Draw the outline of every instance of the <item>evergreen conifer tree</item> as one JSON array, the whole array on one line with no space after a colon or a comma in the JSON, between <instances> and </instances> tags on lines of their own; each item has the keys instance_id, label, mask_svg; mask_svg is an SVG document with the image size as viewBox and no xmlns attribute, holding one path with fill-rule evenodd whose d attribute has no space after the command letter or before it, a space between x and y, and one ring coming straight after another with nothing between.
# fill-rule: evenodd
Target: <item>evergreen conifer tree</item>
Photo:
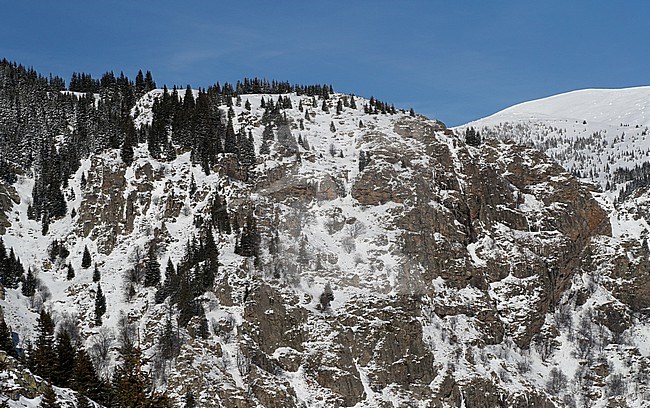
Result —
<instances>
[{"instance_id":1,"label":"evergreen conifer tree","mask_svg":"<svg viewBox=\"0 0 650 408\"><path fill-rule=\"evenodd\" d=\"M87 352L82 348L78 348L75 355L73 372L72 373L72 388L84 395L98 402L102 402L103 400L104 385L98 376Z\"/></svg>"},{"instance_id":2,"label":"evergreen conifer tree","mask_svg":"<svg viewBox=\"0 0 650 408\"><path fill-rule=\"evenodd\" d=\"M75 276L75 272L73 267L71 263L68 263L67 268L66 280L72 280Z\"/></svg>"},{"instance_id":3,"label":"evergreen conifer tree","mask_svg":"<svg viewBox=\"0 0 650 408\"><path fill-rule=\"evenodd\" d=\"M62 330L57 334L56 349L56 354L57 358L54 363L55 369L53 381L55 385L66 388L70 387L75 364L75 351L70 336L66 330Z\"/></svg>"},{"instance_id":4,"label":"evergreen conifer tree","mask_svg":"<svg viewBox=\"0 0 650 408\"><path fill-rule=\"evenodd\" d=\"M52 386L49 382L46 387L39 406L41 408L61 408L57 401L57 397L55 392Z\"/></svg>"},{"instance_id":5,"label":"evergreen conifer tree","mask_svg":"<svg viewBox=\"0 0 650 408\"><path fill-rule=\"evenodd\" d=\"M136 74L135 83L135 90L138 95L141 95L145 93L145 83L144 76L142 70L139 70L137 76Z\"/></svg>"},{"instance_id":6,"label":"evergreen conifer tree","mask_svg":"<svg viewBox=\"0 0 650 408\"><path fill-rule=\"evenodd\" d=\"M32 271L29 267L22 286L21 291L24 296L29 297L33 296L36 290L37 280Z\"/></svg>"},{"instance_id":7,"label":"evergreen conifer tree","mask_svg":"<svg viewBox=\"0 0 650 408\"><path fill-rule=\"evenodd\" d=\"M168 315L159 337L159 346L162 358L166 360L170 360L176 357L180 351L180 340L176 330L173 325L172 320L170 315Z\"/></svg>"},{"instance_id":8,"label":"evergreen conifer tree","mask_svg":"<svg viewBox=\"0 0 650 408\"><path fill-rule=\"evenodd\" d=\"M144 286L148 287L157 285L160 281L161 277L160 265L157 259L155 251L155 245L151 244L149 252L148 257L145 268L145 275Z\"/></svg>"},{"instance_id":9,"label":"evergreen conifer tree","mask_svg":"<svg viewBox=\"0 0 650 408\"><path fill-rule=\"evenodd\" d=\"M193 196L196 191L197 188L196 183L194 177L192 172L191 177L189 189L190 196Z\"/></svg>"},{"instance_id":10,"label":"evergreen conifer tree","mask_svg":"<svg viewBox=\"0 0 650 408\"><path fill-rule=\"evenodd\" d=\"M122 160L127 166L131 164L133 161L134 156L134 152L132 144L125 138L120 149L120 156Z\"/></svg>"},{"instance_id":11,"label":"evergreen conifer tree","mask_svg":"<svg viewBox=\"0 0 650 408\"><path fill-rule=\"evenodd\" d=\"M102 325L102 317L106 311L106 300L105 296L102 291L100 282L99 284L98 282L96 295L95 300L95 324L99 326Z\"/></svg>"},{"instance_id":12,"label":"evergreen conifer tree","mask_svg":"<svg viewBox=\"0 0 650 408\"><path fill-rule=\"evenodd\" d=\"M100 271L99 271L97 263L95 263L94 268L93 274L92 278L94 283L96 283L100 281L101 277Z\"/></svg>"},{"instance_id":13,"label":"evergreen conifer tree","mask_svg":"<svg viewBox=\"0 0 650 408\"><path fill-rule=\"evenodd\" d=\"M112 383L112 389L113 401L116 406L123 407L148 407L150 403L147 395L151 386L149 379L142 367L142 360L140 348L134 347L123 358L123 362L115 370Z\"/></svg>"},{"instance_id":14,"label":"evergreen conifer tree","mask_svg":"<svg viewBox=\"0 0 650 408\"><path fill-rule=\"evenodd\" d=\"M225 138L224 143L224 153L237 153L237 145L236 136L233 127L232 119L229 119L226 130Z\"/></svg>"},{"instance_id":15,"label":"evergreen conifer tree","mask_svg":"<svg viewBox=\"0 0 650 408\"><path fill-rule=\"evenodd\" d=\"M24 270L19 258L16 257L12 247L10 250L9 256L5 257L4 259L0 258L0 284L7 288L17 288L19 283L23 276Z\"/></svg>"},{"instance_id":16,"label":"evergreen conifer tree","mask_svg":"<svg viewBox=\"0 0 650 408\"><path fill-rule=\"evenodd\" d=\"M158 290L155 295L155 299L156 303L161 303L169 296L174 296L174 294L178 289L179 282L179 278L171 258L168 258L168 260L165 271L165 280L162 285Z\"/></svg>"},{"instance_id":17,"label":"evergreen conifer tree","mask_svg":"<svg viewBox=\"0 0 650 408\"><path fill-rule=\"evenodd\" d=\"M262 137L263 141L273 140L274 138L273 128L271 124L269 123L267 123L263 131Z\"/></svg>"},{"instance_id":18,"label":"evergreen conifer tree","mask_svg":"<svg viewBox=\"0 0 650 408\"><path fill-rule=\"evenodd\" d=\"M54 344L54 323L49 313L44 308L40 313L37 323L37 330L38 336L34 348L29 356L29 366L39 375L49 381L53 380L55 367L54 363L57 359Z\"/></svg>"},{"instance_id":19,"label":"evergreen conifer tree","mask_svg":"<svg viewBox=\"0 0 650 408\"><path fill-rule=\"evenodd\" d=\"M195 397L192 391L187 391L184 397L184 403L183 408L196 408L197 406Z\"/></svg>"},{"instance_id":20,"label":"evergreen conifer tree","mask_svg":"<svg viewBox=\"0 0 650 408\"><path fill-rule=\"evenodd\" d=\"M259 254L260 235L257 226L256 221L252 214L249 214L246 220L246 223L240 237L239 246L235 248L235 252L239 255L247 257L258 256Z\"/></svg>"},{"instance_id":21,"label":"evergreen conifer tree","mask_svg":"<svg viewBox=\"0 0 650 408\"><path fill-rule=\"evenodd\" d=\"M322 294L320 296L318 308L323 311L329 309L331 303L334 299L334 297L332 289L329 283L327 283Z\"/></svg>"},{"instance_id":22,"label":"evergreen conifer tree","mask_svg":"<svg viewBox=\"0 0 650 408\"><path fill-rule=\"evenodd\" d=\"M120 156L123 162L128 166L133 162L134 157L134 153L133 146L137 144L137 132L134 125L133 121L130 116L123 120L121 125L122 131L124 135L123 142L120 149Z\"/></svg>"},{"instance_id":23,"label":"evergreen conifer tree","mask_svg":"<svg viewBox=\"0 0 650 408\"><path fill-rule=\"evenodd\" d=\"M150 71L147 71L145 75L145 91L150 91L156 88L156 84L153 79Z\"/></svg>"},{"instance_id":24,"label":"evergreen conifer tree","mask_svg":"<svg viewBox=\"0 0 650 408\"><path fill-rule=\"evenodd\" d=\"M0 350L5 351L7 354L17 358L18 356L14 346L10 331L5 321L3 316L0 316Z\"/></svg>"},{"instance_id":25,"label":"evergreen conifer tree","mask_svg":"<svg viewBox=\"0 0 650 408\"><path fill-rule=\"evenodd\" d=\"M303 235L300 240L298 253L297 260L298 263L305 266L309 264L309 258L310 258L309 254L307 250L307 240L305 236Z\"/></svg>"},{"instance_id":26,"label":"evergreen conifer tree","mask_svg":"<svg viewBox=\"0 0 650 408\"><path fill-rule=\"evenodd\" d=\"M91 266L92 262L92 259L89 251L86 245L84 248L84 249L81 266L85 269Z\"/></svg>"},{"instance_id":27,"label":"evergreen conifer tree","mask_svg":"<svg viewBox=\"0 0 650 408\"><path fill-rule=\"evenodd\" d=\"M259 154L262 155L266 155L270 154L270 148L267 140L263 140L261 146L260 144Z\"/></svg>"},{"instance_id":28,"label":"evergreen conifer tree","mask_svg":"<svg viewBox=\"0 0 650 408\"><path fill-rule=\"evenodd\" d=\"M477 131L472 127L465 130L465 141L467 145L478 147L481 143L481 138L479 132Z\"/></svg>"}]
</instances>

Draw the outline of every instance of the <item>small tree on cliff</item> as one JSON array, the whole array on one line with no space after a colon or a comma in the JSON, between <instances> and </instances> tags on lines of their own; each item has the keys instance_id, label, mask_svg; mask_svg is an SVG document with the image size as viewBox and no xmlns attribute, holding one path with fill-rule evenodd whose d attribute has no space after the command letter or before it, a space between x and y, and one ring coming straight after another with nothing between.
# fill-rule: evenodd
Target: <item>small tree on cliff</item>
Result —
<instances>
[{"instance_id":1,"label":"small tree on cliff","mask_svg":"<svg viewBox=\"0 0 650 408\"><path fill-rule=\"evenodd\" d=\"M319 310L324 311L329 309L331 303L334 299L333 291L330 284L328 283L327 283L322 294L320 296L319 303L317 307Z\"/></svg>"},{"instance_id":2,"label":"small tree on cliff","mask_svg":"<svg viewBox=\"0 0 650 408\"><path fill-rule=\"evenodd\" d=\"M84 248L81 267L85 269L91 266L92 262L92 259L89 251L86 245Z\"/></svg>"}]
</instances>

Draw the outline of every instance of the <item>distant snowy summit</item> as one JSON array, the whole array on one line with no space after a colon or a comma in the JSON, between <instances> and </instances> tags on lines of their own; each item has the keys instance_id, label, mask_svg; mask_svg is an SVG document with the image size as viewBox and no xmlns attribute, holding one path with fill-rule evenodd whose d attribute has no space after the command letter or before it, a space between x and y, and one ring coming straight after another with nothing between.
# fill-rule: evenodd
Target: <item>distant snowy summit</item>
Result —
<instances>
[{"instance_id":1,"label":"distant snowy summit","mask_svg":"<svg viewBox=\"0 0 650 408\"><path fill-rule=\"evenodd\" d=\"M591 121L615 126L628 125L650 126L650 86L615 89L585 89L573 91L521 103L505 109L485 118L476 121L469 124L482 126L506 121L521 120L530 120L534 121L545 120L570 120Z\"/></svg>"},{"instance_id":2,"label":"distant snowy summit","mask_svg":"<svg viewBox=\"0 0 650 408\"><path fill-rule=\"evenodd\" d=\"M631 184L638 185L634 180L644 179L646 171L642 169L644 163L650 163L650 141L647 136L650 125L650 86L621 89L592 89L578 90L518 104L486 117L456 128L457 132L471 127L476 129L482 136L513 140L539 149L584 181L596 183L602 190L611 192L613 199Z\"/></svg>"}]
</instances>

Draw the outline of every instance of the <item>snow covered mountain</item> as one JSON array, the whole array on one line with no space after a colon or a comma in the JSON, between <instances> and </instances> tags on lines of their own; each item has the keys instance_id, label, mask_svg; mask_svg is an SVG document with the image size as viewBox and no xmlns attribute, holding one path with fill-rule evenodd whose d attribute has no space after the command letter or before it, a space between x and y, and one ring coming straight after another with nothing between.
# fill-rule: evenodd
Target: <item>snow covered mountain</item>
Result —
<instances>
[{"instance_id":1,"label":"snow covered mountain","mask_svg":"<svg viewBox=\"0 0 650 408\"><path fill-rule=\"evenodd\" d=\"M138 136L129 155L128 130L116 146L89 151L61 185L65 213L50 220L32 219L37 171L18 171L14 180L0 182L4 244L39 279L35 292L24 295L25 278L0 299L4 317L24 348L39 334L36 328L40 310L50 310L58 331L68 330L91 356L100 378L112 379L129 363L124 347L137 345L154 390L172 399L175 406L189 406L188 394L202 407L373 407L612 406L646 406L650 397L647 375L650 337L648 284L648 251L639 238L619 234L623 221L613 219L604 199L536 149L493 138L472 146L438 121L400 111L378 101L331 92L246 93L218 95L210 119L182 117L182 111L198 112L207 94L191 90L173 95L175 114L165 123L167 91L152 88L128 106ZM43 397L43 380L23 381L28 368L2 353L10 368L0 373L0 388L12 407L35 406ZM222 125L225 133L196 148L203 126L184 134L183 120ZM71 407L79 389L53 387L61 403ZM56 141L59 153L80 135L63 127ZM481 127L481 134L508 135L502 122ZM106 297L106 311L97 318L98 286ZM106 92L91 98L100 108ZM152 137L161 122L164 139ZM83 263L86 247L93 266Z\"/></svg>"},{"instance_id":2,"label":"snow covered mountain","mask_svg":"<svg viewBox=\"0 0 650 408\"><path fill-rule=\"evenodd\" d=\"M516 105L485 118L469 123L461 128L473 126L487 137L510 138L518 142L537 147L566 168L584 179L595 182L608 191L628 181L626 175L616 172L620 170L630 170L648 161L650 156L650 140L647 133L650 123L650 86L622 89L589 89L574 91Z\"/></svg>"},{"instance_id":3,"label":"snow covered mountain","mask_svg":"<svg viewBox=\"0 0 650 408\"><path fill-rule=\"evenodd\" d=\"M604 192L599 197L604 207L612 211L612 223L615 233L623 235L631 234L645 239L648 230L647 211L648 170L650 166L650 87L637 87L622 89L591 89L579 90L519 104L484 118L459 127L460 133L472 126L486 137L508 139L537 148L587 183L592 183Z\"/></svg>"}]
</instances>

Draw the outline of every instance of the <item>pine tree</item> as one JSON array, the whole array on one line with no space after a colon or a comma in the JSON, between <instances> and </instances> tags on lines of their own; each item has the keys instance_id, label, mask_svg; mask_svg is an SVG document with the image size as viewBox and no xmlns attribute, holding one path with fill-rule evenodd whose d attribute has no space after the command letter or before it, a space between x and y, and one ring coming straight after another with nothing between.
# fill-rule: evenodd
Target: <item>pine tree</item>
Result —
<instances>
[{"instance_id":1,"label":"pine tree","mask_svg":"<svg viewBox=\"0 0 650 408\"><path fill-rule=\"evenodd\" d=\"M413 117L415 116L415 112L413 108L410 108L409 113L410 116Z\"/></svg>"},{"instance_id":2,"label":"pine tree","mask_svg":"<svg viewBox=\"0 0 650 408\"><path fill-rule=\"evenodd\" d=\"M46 387L39 406L42 408L61 408L57 401L57 397L55 392L52 386L49 382Z\"/></svg>"},{"instance_id":3,"label":"pine tree","mask_svg":"<svg viewBox=\"0 0 650 408\"><path fill-rule=\"evenodd\" d=\"M327 283L322 294L320 296L318 308L323 311L329 309L331 303L334 299L334 297L332 289L329 283Z\"/></svg>"},{"instance_id":4,"label":"pine tree","mask_svg":"<svg viewBox=\"0 0 650 408\"><path fill-rule=\"evenodd\" d=\"M229 119L226 130L225 138L224 143L224 153L232 153L236 154L238 149L237 150L237 145L236 136L233 127L232 119Z\"/></svg>"},{"instance_id":5,"label":"pine tree","mask_svg":"<svg viewBox=\"0 0 650 408\"><path fill-rule=\"evenodd\" d=\"M142 70L139 70L137 76L136 74L135 83L135 88L137 95L141 95L145 93L145 83L144 76Z\"/></svg>"},{"instance_id":6,"label":"pine tree","mask_svg":"<svg viewBox=\"0 0 650 408\"><path fill-rule=\"evenodd\" d=\"M196 183L192 172L191 177L189 189L190 196L193 196L197 189Z\"/></svg>"},{"instance_id":7,"label":"pine tree","mask_svg":"<svg viewBox=\"0 0 650 408\"><path fill-rule=\"evenodd\" d=\"M250 131L247 138L246 134L241 134L238 140L239 144L238 150L239 156L238 154L239 163L244 167L249 167L255 165L256 161L254 145L252 134Z\"/></svg>"},{"instance_id":8,"label":"pine tree","mask_svg":"<svg viewBox=\"0 0 650 408\"><path fill-rule=\"evenodd\" d=\"M84 395L98 402L103 402L104 385L97 374L90 358L87 353L82 347L76 350L74 362L74 366L72 374L72 388Z\"/></svg>"},{"instance_id":9,"label":"pine tree","mask_svg":"<svg viewBox=\"0 0 650 408\"><path fill-rule=\"evenodd\" d=\"M270 148L268 143L266 139L264 139L261 144L259 150L259 154L262 155L269 155L270 153Z\"/></svg>"},{"instance_id":10,"label":"pine tree","mask_svg":"<svg viewBox=\"0 0 650 408\"><path fill-rule=\"evenodd\" d=\"M183 408L195 408L197 407L196 402L194 395L192 391L187 391L184 397L184 403Z\"/></svg>"},{"instance_id":11,"label":"pine tree","mask_svg":"<svg viewBox=\"0 0 650 408\"><path fill-rule=\"evenodd\" d=\"M27 297L33 296L36 290L37 284L37 280L32 271L31 268L28 268L28 271L23 283L21 290L22 294Z\"/></svg>"},{"instance_id":12,"label":"pine tree","mask_svg":"<svg viewBox=\"0 0 650 408\"><path fill-rule=\"evenodd\" d=\"M10 331L5 321L3 316L0 316L0 350L4 351L8 354L12 356L17 358L18 356L14 346Z\"/></svg>"},{"instance_id":13,"label":"pine tree","mask_svg":"<svg viewBox=\"0 0 650 408\"><path fill-rule=\"evenodd\" d=\"M267 141L274 140L274 134L272 125L269 123L267 123L263 131L262 136L263 141Z\"/></svg>"},{"instance_id":14,"label":"pine tree","mask_svg":"<svg viewBox=\"0 0 650 408\"><path fill-rule=\"evenodd\" d=\"M55 385L66 388L70 387L75 364L75 350L72 344L72 341L67 331L62 330L57 334L56 349L56 354L57 358L55 363L55 369L53 381Z\"/></svg>"},{"instance_id":15,"label":"pine tree","mask_svg":"<svg viewBox=\"0 0 650 408\"><path fill-rule=\"evenodd\" d=\"M89 251L86 245L84 248L84 249L81 266L85 269L91 266L92 262L92 259Z\"/></svg>"},{"instance_id":16,"label":"pine tree","mask_svg":"<svg viewBox=\"0 0 650 408\"><path fill-rule=\"evenodd\" d=\"M231 229L230 218L228 214L228 210L226 199L217 193L213 199L212 206L211 217L212 215L212 225L216 228L219 233L229 234L232 232Z\"/></svg>"},{"instance_id":17,"label":"pine tree","mask_svg":"<svg viewBox=\"0 0 650 408\"><path fill-rule=\"evenodd\" d=\"M116 406L123 407L150 407L147 395L151 386L149 378L143 370L141 352L139 348L133 347L130 352L125 355L123 363L116 368L113 376L112 387L113 401Z\"/></svg>"},{"instance_id":18,"label":"pine tree","mask_svg":"<svg viewBox=\"0 0 650 408\"><path fill-rule=\"evenodd\" d=\"M330 131L334 133L336 132L336 128L334 123L333 120L330 124Z\"/></svg>"},{"instance_id":19,"label":"pine tree","mask_svg":"<svg viewBox=\"0 0 650 408\"><path fill-rule=\"evenodd\" d=\"M178 331L174 328L171 317L169 314L161 331L158 342L160 351L162 358L166 360L170 360L176 357L180 351L180 339L178 335Z\"/></svg>"},{"instance_id":20,"label":"pine tree","mask_svg":"<svg viewBox=\"0 0 650 408\"><path fill-rule=\"evenodd\" d=\"M161 303L168 297L174 294L174 293L178 288L179 283L179 279L175 267L170 257L168 260L165 272L165 280L162 285L158 290L155 295L155 299L156 303Z\"/></svg>"},{"instance_id":21,"label":"pine tree","mask_svg":"<svg viewBox=\"0 0 650 408\"><path fill-rule=\"evenodd\" d=\"M134 153L133 146L125 139L122 144L122 145L120 149L120 156L122 160L127 166L131 164L133 161L134 157Z\"/></svg>"},{"instance_id":22,"label":"pine tree","mask_svg":"<svg viewBox=\"0 0 650 408\"><path fill-rule=\"evenodd\" d=\"M10 251L9 256L0 257L0 284L7 288L17 288L19 283L23 276L24 270L19 258L16 258L13 248L11 248ZM0 248L4 249L4 245ZM4 250L4 251L6 255L6 250Z\"/></svg>"},{"instance_id":23,"label":"pine tree","mask_svg":"<svg viewBox=\"0 0 650 408\"><path fill-rule=\"evenodd\" d=\"M93 274L92 278L94 283L96 283L100 281L101 277L100 271L99 271L97 263L95 263L94 268Z\"/></svg>"},{"instance_id":24,"label":"pine tree","mask_svg":"<svg viewBox=\"0 0 650 408\"><path fill-rule=\"evenodd\" d=\"M477 131L472 127L465 130L465 141L467 145L478 147L481 143L481 137L478 131Z\"/></svg>"},{"instance_id":25,"label":"pine tree","mask_svg":"<svg viewBox=\"0 0 650 408\"><path fill-rule=\"evenodd\" d=\"M3 281L4 278L7 273L8 265L7 266L8 258L6 248L3 241L1 237L0 238L0 282L4 282Z\"/></svg>"},{"instance_id":26,"label":"pine tree","mask_svg":"<svg viewBox=\"0 0 650 408\"><path fill-rule=\"evenodd\" d=\"M71 263L68 263L67 268L66 280L72 280L75 276L75 272L73 267Z\"/></svg>"},{"instance_id":27,"label":"pine tree","mask_svg":"<svg viewBox=\"0 0 650 408\"><path fill-rule=\"evenodd\" d=\"M96 295L95 300L95 324L99 326L102 325L102 317L106 311L106 300L105 296L102 291L100 283L98 282Z\"/></svg>"},{"instance_id":28,"label":"pine tree","mask_svg":"<svg viewBox=\"0 0 650 408\"><path fill-rule=\"evenodd\" d=\"M134 153L133 146L137 144L137 132L134 125L133 121L130 116L124 120L121 126L124 136L122 145L120 149L120 155L123 162L128 166L133 162L134 157Z\"/></svg>"},{"instance_id":29,"label":"pine tree","mask_svg":"<svg viewBox=\"0 0 650 408\"><path fill-rule=\"evenodd\" d=\"M235 253L239 255L247 257L258 256L259 254L260 235L257 226L256 221L252 214L249 214L240 238L239 246L235 248Z\"/></svg>"},{"instance_id":30,"label":"pine tree","mask_svg":"<svg viewBox=\"0 0 650 408\"><path fill-rule=\"evenodd\" d=\"M150 91L156 88L156 84L153 79L150 71L147 71L145 75L145 91Z\"/></svg>"},{"instance_id":31,"label":"pine tree","mask_svg":"<svg viewBox=\"0 0 650 408\"><path fill-rule=\"evenodd\" d=\"M309 254L307 250L307 240L305 236L303 235L300 240L298 254L297 258L297 262L302 265L305 266L309 264L310 257Z\"/></svg>"},{"instance_id":32,"label":"pine tree","mask_svg":"<svg viewBox=\"0 0 650 408\"><path fill-rule=\"evenodd\" d=\"M145 268L145 275L144 286L148 287L157 285L160 281L161 277L160 265L157 259L157 256L155 252L155 245L152 243L150 247L148 257Z\"/></svg>"},{"instance_id":33,"label":"pine tree","mask_svg":"<svg viewBox=\"0 0 650 408\"><path fill-rule=\"evenodd\" d=\"M52 381L54 374L54 363L57 358L54 345L54 323L49 313L44 308L40 313L37 323L37 330L38 336L36 341L36 345L29 357L29 365L36 373L48 381Z\"/></svg>"}]
</instances>

